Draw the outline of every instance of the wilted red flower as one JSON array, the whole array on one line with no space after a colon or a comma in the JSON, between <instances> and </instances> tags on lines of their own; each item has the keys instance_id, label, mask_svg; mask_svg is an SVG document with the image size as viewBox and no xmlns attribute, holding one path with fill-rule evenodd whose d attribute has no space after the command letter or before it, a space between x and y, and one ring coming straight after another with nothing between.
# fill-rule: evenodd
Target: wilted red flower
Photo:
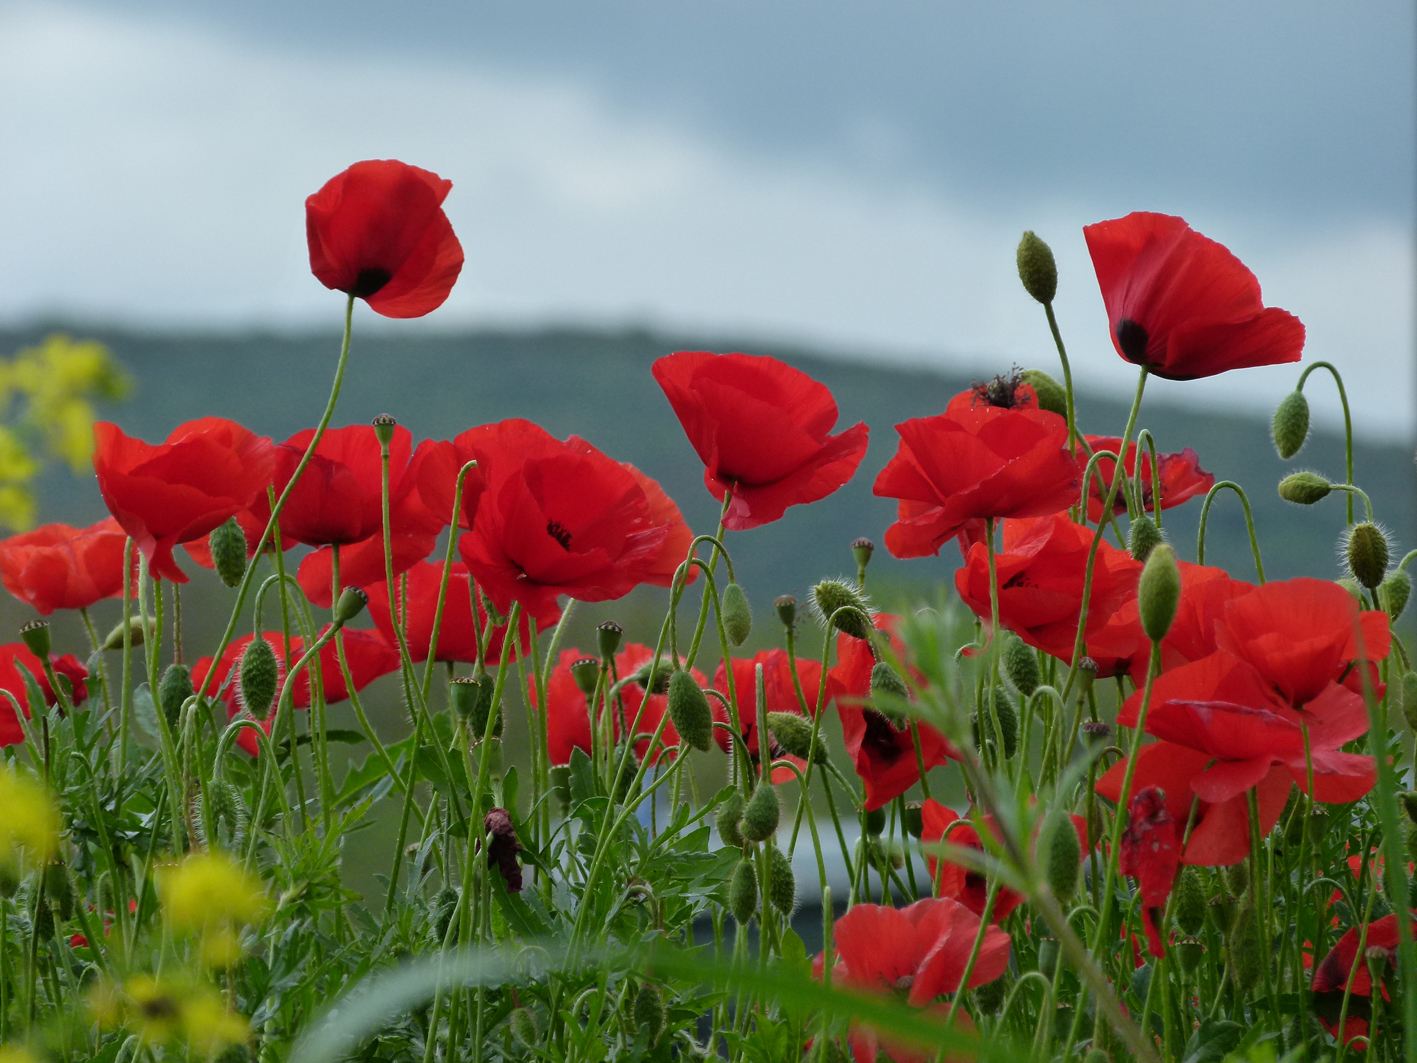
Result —
<instances>
[{"instance_id":1,"label":"wilted red flower","mask_svg":"<svg viewBox=\"0 0 1417 1063\"><path fill-rule=\"evenodd\" d=\"M522 871L516 855L524 848L517 838L508 810L501 808L491 808L484 820L484 828L488 835L487 866L497 866L504 881L507 893L517 893L522 891Z\"/></svg>"},{"instance_id":2,"label":"wilted red flower","mask_svg":"<svg viewBox=\"0 0 1417 1063\"><path fill-rule=\"evenodd\" d=\"M1210 490L1215 481L1214 475L1200 469L1198 454L1188 447L1178 453L1158 453L1156 462L1160 483L1160 509L1170 509ZM1150 452L1144 449L1140 451L1140 469L1138 473L1138 443L1130 442L1124 463L1129 479L1141 478L1143 510L1153 512L1157 510ZM1115 461L1103 459L1098 462L1089 485L1088 519L1095 522L1101 518L1103 504L1115 474ZM1120 446L1120 438L1088 435L1087 441L1094 451L1104 451L1116 455ZM1126 500L1119 491L1114 502L1114 513L1127 512Z\"/></svg>"},{"instance_id":3,"label":"wilted red flower","mask_svg":"<svg viewBox=\"0 0 1417 1063\"><path fill-rule=\"evenodd\" d=\"M744 530L780 519L788 506L815 502L833 493L851 479L867 449L869 429L863 422L832 436L839 412L828 387L775 358L737 353L719 355L703 351L677 353L657 359L652 370L705 468L705 484L714 498L722 500L727 491L733 495L723 520L727 530Z\"/></svg>"},{"instance_id":4,"label":"wilted red flower","mask_svg":"<svg viewBox=\"0 0 1417 1063\"><path fill-rule=\"evenodd\" d=\"M632 466L614 461L575 435L563 443L526 422L518 422L527 429L519 452L494 457L472 531L460 537L460 553L479 586L504 614L514 600L538 616L548 611L562 593L588 602L620 598L642 582L668 587L693 538L679 511L657 483Z\"/></svg>"},{"instance_id":5,"label":"wilted red flower","mask_svg":"<svg viewBox=\"0 0 1417 1063\"><path fill-rule=\"evenodd\" d=\"M887 716L869 705L871 673L877 658L868 642L841 633L837 639L837 665L828 673L828 697L834 701L842 724L844 744L865 787L865 809L876 810L907 790L920 779L913 735L909 726L899 726ZM926 771L957 754L945 738L927 723L917 723L921 741L920 755ZM877 629L888 633L896 659L906 660L905 646L897 634L899 618L889 614L876 614L874 622Z\"/></svg>"},{"instance_id":6,"label":"wilted red flower","mask_svg":"<svg viewBox=\"0 0 1417 1063\"><path fill-rule=\"evenodd\" d=\"M1127 825L1121 840L1118 869L1121 873L1137 879L1141 898L1143 923L1151 954L1158 957L1165 955L1165 946L1158 925L1180 864L1180 843L1174 819L1166 809L1164 795L1155 786L1139 790L1131 800Z\"/></svg>"},{"instance_id":7,"label":"wilted red flower","mask_svg":"<svg viewBox=\"0 0 1417 1063\"><path fill-rule=\"evenodd\" d=\"M1362 927L1354 926L1345 933L1314 970L1311 986L1316 1015L1331 1035L1339 1037L1338 1022L1346 992L1349 996L1347 1018L1342 1034L1343 1044L1368 1034L1371 1013L1372 977L1365 957L1357 955ZM1373 921L1367 927L1364 950L1379 949L1387 951L1389 967L1395 968L1399 934L1396 912ZM1379 987L1385 1001L1392 999L1385 980Z\"/></svg>"},{"instance_id":8,"label":"wilted red flower","mask_svg":"<svg viewBox=\"0 0 1417 1063\"><path fill-rule=\"evenodd\" d=\"M932 555L972 521L987 518L1026 518L1058 513L1077 500L1081 475L1074 457L1067 449L1067 424L1058 414L1039 409L1032 389L1022 384L1004 399L1014 405L1001 407L979 399L979 390L966 391L952 399L943 415L909 420L895 426L900 438L897 453L875 479L874 495L899 499L897 520L886 530L885 542L893 556L904 558Z\"/></svg>"},{"instance_id":9,"label":"wilted red flower","mask_svg":"<svg viewBox=\"0 0 1417 1063\"><path fill-rule=\"evenodd\" d=\"M739 719L730 722L728 711L717 698L710 699L714 720L731 724L745 745L750 757L756 762L759 758L758 713L755 676L757 664L763 665L766 712L802 713L793 682L791 667L785 650L778 648L760 652L750 659L732 658L733 680ZM815 716L818 710L818 697L822 675L821 663L798 658L796 662L797 674L810 714ZM712 688L728 696L728 672L722 660L715 673ZM806 763L783 752L769 735L769 753L773 760L788 759L802 769ZM772 781L779 784L795 777L790 769L783 767L773 770ZM714 738L724 751L729 752L729 739L722 729L714 728Z\"/></svg>"},{"instance_id":10,"label":"wilted red flower","mask_svg":"<svg viewBox=\"0 0 1417 1063\"><path fill-rule=\"evenodd\" d=\"M1003 525L1002 549L996 556L1000 624L1030 645L1071 664L1089 551L1095 531L1070 520L1064 512L1052 516L1026 520L1006 520ZM1086 631L1088 639L1105 627L1112 616L1127 600L1134 598L1142 564L1104 541L1100 544L1094 569ZM956 587L964 603L987 623L991 614L987 550L983 542L970 545L963 566L955 572ZM1110 675L1115 668L1104 668L1099 674Z\"/></svg>"},{"instance_id":11,"label":"wilted red flower","mask_svg":"<svg viewBox=\"0 0 1417 1063\"><path fill-rule=\"evenodd\" d=\"M58 700L45 673L42 662L21 642L0 645L0 689L12 695L29 716L30 712L29 694L25 678L19 667L23 666L37 683L47 705L54 706ZM86 700L88 693L86 683L89 671L73 654L51 655L51 663L56 674L68 680L72 691L71 700L76 706ZM8 698L0 697L0 746L12 745L24 741L24 730Z\"/></svg>"},{"instance_id":12,"label":"wilted red flower","mask_svg":"<svg viewBox=\"0 0 1417 1063\"><path fill-rule=\"evenodd\" d=\"M430 172L393 160L360 161L336 176L306 200L307 235L312 273L326 286L366 300L371 309L389 318L423 317L444 303L463 266L464 252L441 206L453 184Z\"/></svg>"},{"instance_id":13,"label":"wilted red flower","mask_svg":"<svg viewBox=\"0 0 1417 1063\"><path fill-rule=\"evenodd\" d=\"M123 557L127 535L114 519L106 519L81 530L64 524L51 524L0 541L0 577L6 590L45 616L62 609L83 609L105 598L121 596L123 592Z\"/></svg>"},{"instance_id":14,"label":"wilted red flower","mask_svg":"<svg viewBox=\"0 0 1417 1063\"><path fill-rule=\"evenodd\" d=\"M1305 335L1304 325L1287 311L1263 306L1260 286L1253 273L1224 246L1193 231L1182 218L1137 211L1122 218L1083 227L1105 304L1114 346L1122 357L1168 379L1183 380L1211 376L1233 369L1300 361Z\"/></svg>"},{"instance_id":15,"label":"wilted red flower","mask_svg":"<svg viewBox=\"0 0 1417 1063\"><path fill-rule=\"evenodd\" d=\"M274 449L270 439L258 436L229 419L206 417L177 426L163 444L152 445L127 436L113 423L96 423L94 464L101 493L111 514L147 559L153 575L184 584L188 579L175 562L171 551L178 544L201 538L264 495L273 471Z\"/></svg>"}]
</instances>

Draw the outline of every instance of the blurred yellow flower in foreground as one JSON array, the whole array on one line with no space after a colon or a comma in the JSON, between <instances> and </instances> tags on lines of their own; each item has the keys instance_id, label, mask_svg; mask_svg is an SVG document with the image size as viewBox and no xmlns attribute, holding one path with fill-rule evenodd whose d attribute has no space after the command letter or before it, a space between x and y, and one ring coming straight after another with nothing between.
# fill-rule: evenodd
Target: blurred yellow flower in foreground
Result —
<instances>
[{"instance_id":1,"label":"blurred yellow flower in foreground","mask_svg":"<svg viewBox=\"0 0 1417 1063\"><path fill-rule=\"evenodd\" d=\"M219 992L206 984L157 979L147 974L131 977L120 987L106 981L100 982L89 994L89 1009L101 1027L111 1030L125 1025L147 1044L185 1043L191 1053L203 1058L214 1058L233 1045L246 1041L249 1036L249 1025L246 1019L227 1008ZM21 1063L20 1059L11 1062L0 1055L0 1063Z\"/></svg>"},{"instance_id":2,"label":"blurred yellow flower in foreground","mask_svg":"<svg viewBox=\"0 0 1417 1063\"><path fill-rule=\"evenodd\" d=\"M14 1045L0 1046L0 1063L39 1063L38 1057L28 1049L22 1046Z\"/></svg>"},{"instance_id":3,"label":"blurred yellow flower in foreground","mask_svg":"<svg viewBox=\"0 0 1417 1063\"><path fill-rule=\"evenodd\" d=\"M191 854L181 861L157 869L157 884L165 919L173 929L207 931L229 925L244 925L259 922L266 910L267 904L261 884L227 856L217 850Z\"/></svg>"},{"instance_id":4,"label":"blurred yellow flower in foreground","mask_svg":"<svg viewBox=\"0 0 1417 1063\"><path fill-rule=\"evenodd\" d=\"M30 863L42 865L49 862L57 850L61 820L53 801L39 783L9 768L0 768L0 830L0 864L12 865L18 863L21 849Z\"/></svg>"}]
</instances>

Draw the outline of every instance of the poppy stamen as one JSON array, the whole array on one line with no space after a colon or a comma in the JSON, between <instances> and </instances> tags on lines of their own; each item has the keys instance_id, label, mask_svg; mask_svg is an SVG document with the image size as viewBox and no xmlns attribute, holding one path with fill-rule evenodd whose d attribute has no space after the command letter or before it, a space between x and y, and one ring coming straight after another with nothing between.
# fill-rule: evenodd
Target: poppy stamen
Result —
<instances>
[{"instance_id":1,"label":"poppy stamen","mask_svg":"<svg viewBox=\"0 0 1417 1063\"><path fill-rule=\"evenodd\" d=\"M565 550L569 553L572 536L570 531L559 521L553 520L548 522L546 529L548 535L552 538Z\"/></svg>"}]
</instances>

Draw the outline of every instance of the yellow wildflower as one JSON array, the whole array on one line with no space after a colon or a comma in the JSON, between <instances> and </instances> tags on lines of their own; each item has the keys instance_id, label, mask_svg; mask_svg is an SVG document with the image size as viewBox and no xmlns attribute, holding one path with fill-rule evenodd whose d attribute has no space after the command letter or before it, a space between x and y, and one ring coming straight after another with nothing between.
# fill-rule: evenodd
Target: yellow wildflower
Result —
<instances>
[{"instance_id":1,"label":"yellow wildflower","mask_svg":"<svg viewBox=\"0 0 1417 1063\"><path fill-rule=\"evenodd\" d=\"M249 1024L243 1017L227 1008L217 992L204 987L196 991L182 1003L182 1018L185 1038L192 1053L205 1058L214 1058L233 1045L245 1042L250 1037Z\"/></svg>"},{"instance_id":2,"label":"yellow wildflower","mask_svg":"<svg viewBox=\"0 0 1417 1063\"><path fill-rule=\"evenodd\" d=\"M266 911L266 900L261 885L226 855L216 851L191 854L180 862L160 868L157 873L157 884L165 918L172 928L203 932L231 925L243 925L258 922Z\"/></svg>"},{"instance_id":3,"label":"yellow wildflower","mask_svg":"<svg viewBox=\"0 0 1417 1063\"><path fill-rule=\"evenodd\" d=\"M212 968L228 968L234 966L241 958L241 948L239 936L230 926L209 929L203 933L200 945L200 957L203 964Z\"/></svg>"},{"instance_id":4,"label":"yellow wildflower","mask_svg":"<svg viewBox=\"0 0 1417 1063\"><path fill-rule=\"evenodd\" d=\"M29 861L37 865L48 863L57 851L61 821L54 803L39 783L9 768L0 768L0 863L10 864L17 863L22 849Z\"/></svg>"},{"instance_id":5,"label":"yellow wildflower","mask_svg":"<svg viewBox=\"0 0 1417 1063\"><path fill-rule=\"evenodd\" d=\"M182 1000L173 988L147 975L138 975L124 983L124 1009L126 1023L146 1044L165 1043L175 1039L182 1030Z\"/></svg>"},{"instance_id":6,"label":"yellow wildflower","mask_svg":"<svg viewBox=\"0 0 1417 1063\"><path fill-rule=\"evenodd\" d=\"M17 1045L0 1046L0 1063L39 1063L38 1057L27 1048Z\"/></svg>"}]
</instances>

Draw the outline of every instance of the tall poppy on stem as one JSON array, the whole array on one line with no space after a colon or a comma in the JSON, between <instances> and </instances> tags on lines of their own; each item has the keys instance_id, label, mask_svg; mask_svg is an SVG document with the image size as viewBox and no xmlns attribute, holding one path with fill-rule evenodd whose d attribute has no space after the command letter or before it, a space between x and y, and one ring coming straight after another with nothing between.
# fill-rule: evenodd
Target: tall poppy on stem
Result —
<instances>
[{"instance_id":1,"label":"tall poppy on stem","mask_svg":"<svg viewBox=\"0 0 1417 1063\"><path fill-rule=\"evenodd\" d=\"M1132 442L1128 446L1124 467L1130 480L1139 477L1142 494L1142 509L1150 511L1170 509L1210 490L1216 481L1214 475L1200 468L1198 455L1190 446L1177 453L1157 453L1155 477L1149 451ZM1099 460L1089 484L1088 519L1095 522L1101 519L1103 504L1115 474L1115 461ZM1101 451L1117 454L1121 438L1089 435L1086 439L1094 452ZM1127 511L1126 500L1119 494L1114 500L1114 512L1121 514ZM1158 479L1160 487L1159 505L1154 496Z\"/></svg>"},{"instance_id":2,"label":"tall poppy on stem","mask_svg":"<svg viewBox=\"0 0 1417 1063\"><path fill-rule=\"evenodd\" d=\"M63 524L49 524L0 542L0 580L8 591L18 599L31 605L44 616L57 610L84 609L102 599L120 596L123 591L123 559L127 535L114 519L108 518L82 530Z\"/></svg>"},{"instance_id":3,"label":"tall poppy on stem","mask_svg":"<svg viewBox=\"0 0 1417 1063\"><path fill-rule=\"evenodd\" d=\"M46 705L52 706L59 702L45 672L42 661L21 642L0 645L0 689L10 693L25 711L27 718L30 712L28 686L19 665L23 667L37 683ZM50 662L57 676L61 676L69 682L72 691L71 700L76 706L86 700L88 670L73 654L51 655ZM18 744L24 740L24 730L8 698L0 697L0 746Z\"/></svg>"}]
</instances>

